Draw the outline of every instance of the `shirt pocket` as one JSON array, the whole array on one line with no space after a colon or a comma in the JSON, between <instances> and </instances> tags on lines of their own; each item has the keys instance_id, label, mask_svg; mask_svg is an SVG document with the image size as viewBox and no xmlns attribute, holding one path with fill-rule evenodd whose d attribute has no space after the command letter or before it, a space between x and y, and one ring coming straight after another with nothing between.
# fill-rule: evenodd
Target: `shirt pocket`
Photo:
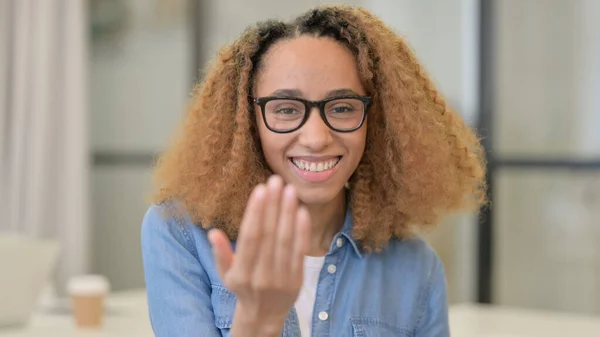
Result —
<instances>
[{"instance_id":1,"label":"shirt pocket","mask_svg":"<svg viewBox=\"0 0 600 337\"><path fill-rule=\"evenodd\" d=\"M236 305L237 299L234 293L222 286L216 285L212 285L211 301L215 318L215 326L223 331L227 331L231 328Z\"/></svg>"},{"instance_id":2,"label":"shirt pocket","mask_svg":"<svg viewBox=\"0 0 600 337\"><path fill-rule=\"evenodd\" d=\"M373 318L351 318L351 322L353 330L353 336L356 337L413 337L414 335L413 331L405 327L400 327L389 324L379 319Z\"/></svg>"}]
</instances>

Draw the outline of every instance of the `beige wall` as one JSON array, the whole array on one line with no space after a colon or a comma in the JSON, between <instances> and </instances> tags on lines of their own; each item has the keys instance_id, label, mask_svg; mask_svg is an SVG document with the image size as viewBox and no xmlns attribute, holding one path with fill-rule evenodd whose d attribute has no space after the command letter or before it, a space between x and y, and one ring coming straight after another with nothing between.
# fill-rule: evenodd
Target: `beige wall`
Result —
<instances>
[{"instance_id":1,"label":"beige wall","mask_svg":"<svg viewBox=\"0 0 600 337\"><path fill-rule=\"evenodd\" d=\"M96 41L93 46L90 68L92 150L97 152L136 153L155 153L165 145L187 102L192 78L191 61L192 56L191 35L185 22L186 14L182 7L165 17L158 6L161 2L142 0L127 0L128 15L125 29L110 40ZM150 166L127 165L94 166L92 174L92 198L93 244L92 267L95 272L105 274L110 280L114 289L137 288L144 286L140 241L140 224L147 208L146 199L150 190ZM172 4L178 4L183 0L170 0Z\"/></svg>"},{"instance_id":2,"label":"beige wall","mask_svg":"<svg viewBox=\"0 0 600 337\"><path fill-rule=\"evenodd\" d=\"M528 158L536 157L582 159L600 159L600 25L600 2L593 0L564 1L560 0L540 0L518 1L504 0L498 2L497 107L496 132L497 153ZM495 216L497 234L495 252L497 259L495 290L499 303L536 308L564 310L587 313L600 313L600 172L559 170L551 171L528 170L518 171L502 171L497 180Z\"/></svg>"}]
</instances>

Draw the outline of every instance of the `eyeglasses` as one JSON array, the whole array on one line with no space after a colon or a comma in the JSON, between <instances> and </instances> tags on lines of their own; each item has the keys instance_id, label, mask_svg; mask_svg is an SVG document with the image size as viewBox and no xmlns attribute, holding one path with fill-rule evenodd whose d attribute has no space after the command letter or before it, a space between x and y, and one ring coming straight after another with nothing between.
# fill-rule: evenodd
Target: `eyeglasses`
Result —
<instances>
[{"instance_id":1,"label":"eyeglasses","mask_svg":"<svg viewBox=\"0 0 600 337\"><path fill-rule=\"evenodd\" d=\"M318 107L322 118L326 125L331 129L338 132L351 132L360 128L363 124L365 120L367 107L371 101L371 97L363 96L349 96L328 98L320 101L311 101L299 98L287 97L271 97L266 97L254 98L253 101L260 106L265 124L270 131L278 133L289 133L297 130L305 124L313 107Z\"/></svg>"}]
</instances>

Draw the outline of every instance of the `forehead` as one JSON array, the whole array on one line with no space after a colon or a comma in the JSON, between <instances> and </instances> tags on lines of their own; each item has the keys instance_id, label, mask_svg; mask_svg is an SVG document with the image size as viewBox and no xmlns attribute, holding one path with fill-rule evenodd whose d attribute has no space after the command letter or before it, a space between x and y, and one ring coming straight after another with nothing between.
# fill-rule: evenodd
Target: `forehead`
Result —
<instances>
[{"instance_id":1,"label":"forehead","mask_svg":"<svg viewBox=\"0 0 600 337\"><path fill-rule=\"evenodd\" d=\"M335 89L346 88L351 89L359 94L365 94L360 78L356 58L344 45L330 38L321 38L306 36L302 36L279 42L270 48L264 56L261 69L257 75L254 89L256 97L267 96L273 92L282 89L296 89L302 92L304 97L310 99L321 99L325 93Z\"/></svg>"}]
</instances>

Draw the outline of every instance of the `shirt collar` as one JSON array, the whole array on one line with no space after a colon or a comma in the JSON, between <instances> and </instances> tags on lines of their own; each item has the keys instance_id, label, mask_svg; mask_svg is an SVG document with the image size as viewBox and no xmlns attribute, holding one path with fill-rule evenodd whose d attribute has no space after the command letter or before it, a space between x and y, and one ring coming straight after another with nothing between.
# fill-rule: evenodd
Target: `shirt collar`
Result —
<instances>
[{"instance_id":1,"label":"shirt collar","mask_svg":"<svg viewBox=\"0 0 600 337\"><path fill-rule=\"evenodd\" d=\"M358 244L355 240L352 235L352 230L354 222L351 210L348 202L347 201L348 208L347 206L345 217L344 224L341 231L339 235L336 235L336 239L332 243L332 249L336 242L336 240L340 235L346 237L351 244L354 250L358 256L362 258L363 254L360 249Z\"/></svg>"}]
</instances>

